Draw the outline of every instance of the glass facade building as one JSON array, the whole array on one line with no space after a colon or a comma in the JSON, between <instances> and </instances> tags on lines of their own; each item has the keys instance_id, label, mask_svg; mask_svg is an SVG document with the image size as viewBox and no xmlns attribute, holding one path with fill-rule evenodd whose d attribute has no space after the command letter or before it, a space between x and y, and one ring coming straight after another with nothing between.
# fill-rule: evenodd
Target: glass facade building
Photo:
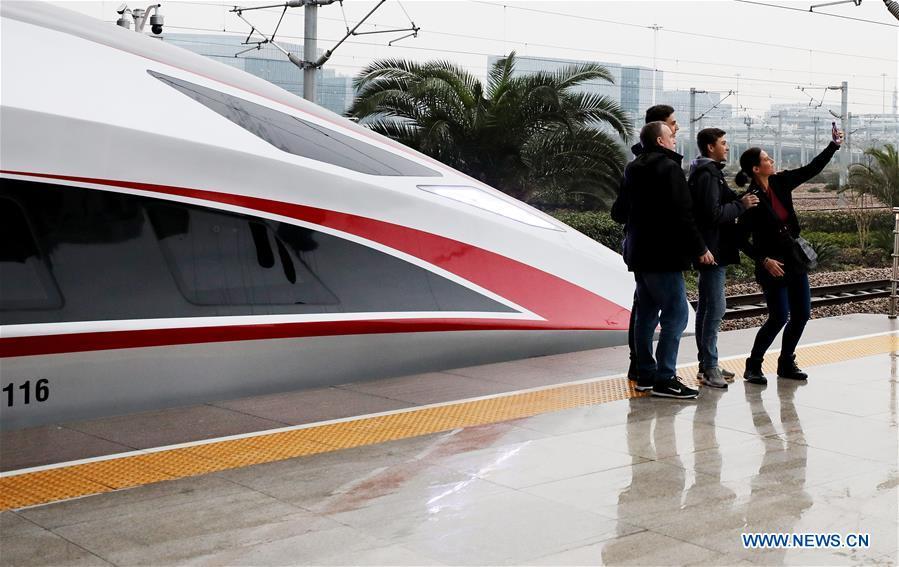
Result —
<instances>
[{"instance_id":1,"label":"glass facade building","mask_svg":"<svg viewBox=\"0 0 899 567\"><path fill-rule=\"evenodd\" d=\"M236 57L235 54L249 47L242 44L244 37L230 35L166 34L162 40L223 63L236 67L272 83L298 96L303 96L303 71L287 60L281 52L269 44ZM326 67L317 71L316 92L316 103L342 116L352 103L354 93L352 77L341 75ZM302 53L302 45L278 42L291 53Z\"/></svg>"}]
</instances>

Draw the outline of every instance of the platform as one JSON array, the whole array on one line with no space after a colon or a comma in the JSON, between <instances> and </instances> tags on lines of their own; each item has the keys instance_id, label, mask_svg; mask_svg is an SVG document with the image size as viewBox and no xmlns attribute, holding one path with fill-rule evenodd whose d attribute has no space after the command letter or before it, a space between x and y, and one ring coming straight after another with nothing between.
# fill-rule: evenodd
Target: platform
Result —
<instances>
[{"instance_id":1,"label":"platform","mask_svg":"<svg viewBox=\"0 0 899 567\"><path fill-rule=\"evenodd\" d=\"M526 564L897 564L897 547L897 447L897 325L883 316L857 315L810 321L797 357L812 376L808 384L774 380L765 388L737 382L725 392L704 389L698 401L651 399L635 392L621 372L626 366L627 348L612 348L126 416L1 433L0 564ZM869 547L745 549L742 533L869 534ZM721 334L722 365L736 371L741 366L754 330ZM695 344L686 337L680 350L684 377L695 375Z\"/></svg>"}]
</instances>

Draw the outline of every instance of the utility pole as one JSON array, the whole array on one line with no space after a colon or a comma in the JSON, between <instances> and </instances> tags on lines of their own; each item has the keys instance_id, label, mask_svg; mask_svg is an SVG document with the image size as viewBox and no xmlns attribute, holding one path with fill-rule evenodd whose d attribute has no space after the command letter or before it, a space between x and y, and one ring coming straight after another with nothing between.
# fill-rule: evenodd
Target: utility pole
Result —
<instances>
[{"instance_id":1,"label":"utility pole","mask_svg":"<svg viewBox=\"0 0 899 567\"><path fill-rule=\"evenodd\" d=\"M695 100L697 93L706 93L707 91L694 89L691 86L690 91L690 137L685 147L685 155L688 159L684 161L688 162L692 160L693 152L693 148L695 147L696 139L695 125L697 120L695 116L696 115Z\"/></svg>"},{"instance_id":2,"label":"utility pole","mask_svg":"<svg viewBox=\"0 0 899 567\"><path fill-rule=\"evenodd\" d=\"M751 126L753 122L751 117L748 116L744 118L744 123L747 128L747 151L751 146Z\"/></svg>"},{"instance_id":3,"label":"utility pole","mask_svg":"<svg viewBox=\"0 0 899 567\"><path fill-rule=\"evenodd\" d=\"M695 139L695 101L696 89L692 87L690 89L690 112L689 117L690 133L688 143L685 147L685 156L687 156L686 162L689 163L689 158L688 153L693 153L689 151L690 142Z\"/></svg>"},{"instance_id":4,"label":"utility pole","mask_svg":"<svg viewBox=\"0 0 899 567\"><path fill-rule=\"evenodd\" d=\"M657 82L658 78L657 57L657 51L658 33L661 28L658 24L654 24L649 28L653 30L653 76L652 105L656 105L656 93L659 88Z\"/></svg>"},{"instance_id":5,"label":"utility pole","mask_svg":"<svg viewBox=\"0 0 899 567\"><path fill-rule=\"evenodd\" d=\"M848 154L849 161L849 165L853 164L852 159L852 130L851 132L852 124L852 114L848 112L847 117L847 127L844 133L846 146L846 150Z\"/></svg>"},{"instance_id":6,"label":"utility pole","mask_svg":"<svg viewBox=\"0 0 899 567\"><path fill-rule=\"evenodd\" d=\"M807 140L808 139L800 134L800 163L805 165L808 161Z\"/></svg>"},{"instance_id":7,"label":"utility pole","mask_svg":"<svg viewBox=\"0 0 899 567\"><path fill-rule=\"evenodd\" d=\"M839 116L830 111L833 116L839 118L841 122L841 128L844 134L846 142L848 140L849 132L848 121L849 117L848 112L848 81L843 81L839 87L835 86L828 86L826 90L841 90L841 112ZM840 156L841 168L839 174L839 183L840 187L844 187L848 180L848 167L850 158L847 146L847 151L841 151Z\"/></svg>"},{"instance_id":8,"label":"utility pole","mask_svg":"<svg viewBox=\"0 0 899 567\"><path fill-rule=\"evenodd\" d=\"M775 161L778 167L782 167L781 165L782 153L782 119L783 111L780 111L777 116L778 120L778 125L776 134L775 147Z\"/></svg>"},{"instance_id":9,"label":"utility pole","mask_svg":"<svg viewBox=\"0 0 899 567\"><path fill-rule=\"evenodd\" d=\"M318 68L313 63L317 58L317 28L318 6L317 2L305 3L304 10L304 51L303 74L303 91L305 99L314 102L316 101L316 76Z\"/></svg>"},{"instance_id":10,"label":"utility pole","mask_svg":"<svg viewBox=\"0 0 899 567\"><path fill-rule=\"evenodd\" d=\"M814 120L814 145L812 149L813 153L817 156L818 150L818 129L819 117L815 115Z\"/></svg>"},{"instance_id":11,"label":"utility pole","mask_svg":"<svg viewBox=\"0 0 899 567\"><path fill-rule=\"evenodd\" d=\"M871 127L871 122L870 118L866 121L865 128L865 137L866 141L865 146L865 150L870 149L871 147L871 139L870 135Z\"/></svg>"},{"instance_id":12,"label":"utility pole","mask_svg":"<svg viewBox=\"0 0 899 567\"><path fill-rule=\"evenodd\" d=\"M841 98L841 126L844 133L847 137L848 143L849 129L848 98L848 82L844 80L841 84L842 97ZM847 152L842 156L843 168L840 174L840 187L844 186L848 181L848 166L850 162L851 154L851 147L847 142Z\"/></svg>"},{"instance_id":13,"label":"utility pole","mask_svg":"<svg viewBox=\"0 0 899 567\"><path fill-rule=\"evenodd\" d=\"M315 102L316 82L316 73L330 58L335 50L349 37L369 34L392 33L407 31L411 33L391 41L388 45L408 37L416 37L420 28L410 20L410 28L379 30L363 32L356 31L387 0L378 0L377 4L351 29L347 26L346 34L332 48L325 51L321 56L317 56L317 29L318 7L333 4L336 0L287 0L281 3L261 6L243 7L235 6L230 11L250 26L251 31L242 44L254 46L237 53L235 57L249 51L261 49L263 45L270 44L282 52L290 62L303 70L303 93L305 99ZM302 59L293 53L289 52L274 40L288 8L304 7L304 53ZM244 12L270 8L282 8L282 13L274 32L269 37L244 17ZM256 33L263 39L255 42L251 40Z\"/></svg>"}]
</instances>

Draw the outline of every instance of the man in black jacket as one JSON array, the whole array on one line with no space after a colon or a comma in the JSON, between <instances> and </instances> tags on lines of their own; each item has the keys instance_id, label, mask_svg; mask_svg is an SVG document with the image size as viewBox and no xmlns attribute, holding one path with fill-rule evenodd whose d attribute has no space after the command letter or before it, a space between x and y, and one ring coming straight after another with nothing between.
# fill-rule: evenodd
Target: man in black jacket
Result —
<instances>
[{"instance_id":1,"label":"man in black jacket","mask_svg":"<svg viewBox=\"0 0 899 567\"><path fill-rule=\"evenodd\" d=\"M676 398L696 398L699 391L687 387L676 378L675 371L679 342L688 319L689 310L682 270L689 269L692 259L704 265L713 264L714 260L694 223L690 194L681 167L682 156L674 152L674 135L664 122L656 121L644 126L639 135L644 152L626 167L619 200L627 204L624 257L630 271L634 271L637 284L637 310L635 326L635 342L639 376L636 388L641 391L652 390L653 395ZM661 325L658 347L653 358L652 341L656 325Z\"/></svg>"},{"instance_id":2,"label":"man in black jacket","mask_svg":"<svg viewBox=\"0 0 899 567\"><path fill-rule=\"evenodd\" d=\"M664 122L671 130L675 139L679 128L673 107L663 104L648 107L645 114L645 124L656 121ZM628 379L636 381L638 377L637 365L635 351L634 332L636 317L636 311L637 301L635 292L631 313L628 332L629 355L630 361L628 372ZM611 213L611 218L620 224L626 224L630 204L626 201L627 197L619 191L618 197L612 206ZM639 141L630 148L635 158L643 152L643 145Z\"/></svg>"},{"instance_id":3,"label":"man in black jacket","mask_svg":"<svg viewBox=\"0 0 899 567\"><path fill-rule=\"evenodd\" d=\"M701 155L692 162L688 183L693 203L695 220L705 243L716 259L716 265L703 265L696 263L699 275L699 295L695 326L695 335L698 352L699 372L698 379L707 386L725 389L734 378L734 374L718 367L717 335L725 310L725 274L727 265L739 263L738 236L736 220L744 211L758 205L759 199L755 195L747 194L740 198L728 187L723 172L729 149L724 131L717 128L708 128L700 131L697 136L697 144Z\"/></svg>"}]
</instances>

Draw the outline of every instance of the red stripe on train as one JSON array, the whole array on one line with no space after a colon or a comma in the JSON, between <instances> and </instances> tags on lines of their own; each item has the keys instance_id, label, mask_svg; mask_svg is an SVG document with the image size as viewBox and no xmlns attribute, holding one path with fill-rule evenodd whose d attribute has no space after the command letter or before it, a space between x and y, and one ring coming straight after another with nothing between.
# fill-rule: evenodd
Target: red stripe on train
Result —
<instances>
[{"instance_id":1,"label":"red stripe on train","mask_svg":"<svg viewBox=\"0 0 899 567\"><path fill-rule=\"evenodd\" d=\"M416 324L440 326L423 330L461 330L484 323L492 329L535 328L566 330L622 330L627 328L629 311L608 300L568 281L510 258L455 240L412 228L351 214L255 197L137 182L0 170L0 173L95 184L185 197L226 204L296 219L356 235L410 255L462 277L539 315L548 321L538 326L528 321L525 326L505 320L481 320L476 324L468 320L446 326L446 320L417 320ZM242 338L207 339L203 337L230 336L225 330L233 327L215 327L201 333L194 329L173 329L27 337L44 345L39 353L64 352L178 344L219 340L246 340ZM291 324L275 333L279 325L238 326L232 335L243 337L250 328L256 329L248 339L287 338L279 333L292 332L296 336L318 336L300 329L332 329L317 323ZM1 356L20 356L25 354L11 345L25 345L22 339L0 338ZM384 330L364 332L409 332L408 319L383 326L388 321L371 321L373 326ZM358 321L339 323L347 332L328 331L324 335L355 334L351 329ZM97 346L79 349L74 339L61 340L62 336L75 337ZM104 335L101 341L89 341L91 335ZM170 333L172 337L159 344L160 336ZM120 336L122 346L118 346L111 336Z\"/></svg>"},{"instance_id":2,"label":"red stripe on train","mask_svg":"<svg viewBox=\"0 0 899 567\"><path fill-rule=\"evenodd\" d=\"M464 331L505 331L558 330L547 322L492 319L426 319L406 320L383 320L291 323L202 327L80 333L6 338L0 339L0 358L77 352L254 340L377 334ZM569 330L594 330L590 329L564 329Z\"/></svg>"}]
</instances>

